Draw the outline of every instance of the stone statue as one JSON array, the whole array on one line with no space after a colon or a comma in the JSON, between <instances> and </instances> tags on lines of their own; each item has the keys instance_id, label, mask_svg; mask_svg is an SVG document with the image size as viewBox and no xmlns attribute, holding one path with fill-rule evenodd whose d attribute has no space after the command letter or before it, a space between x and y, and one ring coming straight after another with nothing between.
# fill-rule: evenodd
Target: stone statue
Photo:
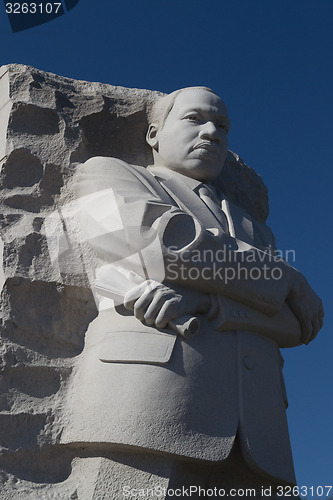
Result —
<instances>
[{"instance_id":1,"label":"stone statue","mask_svg":"<svg viewBox=\"0 0 333 500\"><path fill-rule=\"evenodd\" d=\"M153 151L153 164L145 168L112 158L93 157L78 168L76 182L79 199L81 235L97 257L91 284L101 299L98 316L89 326L72 387L61 443L105 451L104 465L99 468L99 489L102 483L112 497L116 499L126 485L136 488L163 482L171 489L190 485L209 488L256 488L258 499L262 487L273 488L272 496L278 486L295 485L295 479L286 416L287 399L282 372L283 360L278 347L292 347L311 342L322 326L323 312L321 302L302 274L277 256L273 234L269 228L226 199L220 187L228 144L229 117L225 104L213 91L204 87L180 89L157 100L150 115L147 141ZM115 298L114 308L108 298Z\"/></svg>"},{"instance_id":2,"label":"stone statue","mask_svg":"<svg viewBox=\"0 0 333 500\"><path fill-rule=\"evenodd\" d=\"M287 403L279 347L291 347L312 341L322 323L322 305L302 275L278 257L272 232L265 224L268 213L267 190L259 175L230 150L226 157L229 122L226 107L215 93L205 88L184 89L166 96L158 92L73 80L16 63L0 67L0 213L1 284L0 407L0 453L1 499L67 498L84 500L136 498L173 498L198 497L219 495L211 489L256 488L258 498L278 486L295 484L285 409Z\"/></svg>"}]
</instances>

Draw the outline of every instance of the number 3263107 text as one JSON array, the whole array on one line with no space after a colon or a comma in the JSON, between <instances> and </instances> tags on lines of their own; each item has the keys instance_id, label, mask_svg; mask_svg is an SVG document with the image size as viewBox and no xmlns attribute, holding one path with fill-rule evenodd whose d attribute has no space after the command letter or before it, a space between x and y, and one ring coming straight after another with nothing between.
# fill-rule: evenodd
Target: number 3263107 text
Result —
<instances>
[{"instance_id":1,"label":"number 3263107 text","mask_svg":"<svg viewBox=\"0 0 333 500\"><path fill-rule=\"evenodd\" d=\"M59 10L62 5L61 2L55 3L51 2L45 3L25 3L27 2L21 3L16 2L14 3L9 2L5 4L6 8L6 13L9 14L57 14Z\"/></svg>"}]
</instances>

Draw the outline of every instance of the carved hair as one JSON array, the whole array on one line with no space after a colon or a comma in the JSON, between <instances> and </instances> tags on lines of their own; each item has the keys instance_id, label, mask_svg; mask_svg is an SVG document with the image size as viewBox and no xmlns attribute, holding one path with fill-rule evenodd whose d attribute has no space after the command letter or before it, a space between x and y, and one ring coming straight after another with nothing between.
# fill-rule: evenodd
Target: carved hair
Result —
<instances>
[{"instance_id":1,"label":"carved hair","mask_svg":"<svg viewBox=\"0 0 333 500\"><path fill-rule=\"evenodd\" d=\"M213 94L219 97L213 90L207 87L203 86L195 86L193 87L188 87L177 90L169 94L163 96L156 100L152 106L151 110L148 114L148 124L154 123L159 124L162 128L165 122L165 121L173 107L176 99L179 94L185 91L190 90L204 90Z\"/></svg>"}]
</instances>

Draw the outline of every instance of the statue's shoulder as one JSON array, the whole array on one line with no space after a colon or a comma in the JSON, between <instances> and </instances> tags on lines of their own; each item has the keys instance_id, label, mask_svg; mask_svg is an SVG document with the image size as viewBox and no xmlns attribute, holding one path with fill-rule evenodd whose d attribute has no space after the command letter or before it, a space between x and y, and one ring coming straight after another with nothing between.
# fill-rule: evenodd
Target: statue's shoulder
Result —
<instances>
[{"instance_id":1,"label":"statue's shoulder","mask_svg":"<svg viewBox=\"0 0 333 500\"><path fill-rule=\"evenodd\" d=\"M75 176L76 191L82 194L99 191L110 188L115 189L123 187L127 183L128 186L133 186L134 181L138 187L142 184L149 185L156 182L153 176L147 171L145 167L129 164L122 160L111 157L96 156L90 158L85 162L77 166Z\"/></svg>"},{"instance_id":2,"label":"statue's shoulder","mask_svg":"<svg viewBox=\"0 0 333 500\"><path fill-rule=\"evenodd\" d=\"M90 158L85 162L77 166L76 173L77 182L88 181L94 179L95 181L99 179L101 183L107 184L116 182L117 180L133 178L133 176L140 178L152 177L145 167L129 164L124 161L117 158L97 156Z\"/></svg>"},{"instance_id":3,"label":"statue's shoulder","mask_svg":"<svg viewBox=\"0 0 333 500\"><path fill-rule=\"evenodd\" d=\"M96 173L102 173L108 174L111 172L119 171L122 172L143 172L146 170L144 167L131 165L120 159L112 157L107 157L98 156L89 158L86 162L80 164L77 168L79 172Z\"/></svg>"}]
</instances>

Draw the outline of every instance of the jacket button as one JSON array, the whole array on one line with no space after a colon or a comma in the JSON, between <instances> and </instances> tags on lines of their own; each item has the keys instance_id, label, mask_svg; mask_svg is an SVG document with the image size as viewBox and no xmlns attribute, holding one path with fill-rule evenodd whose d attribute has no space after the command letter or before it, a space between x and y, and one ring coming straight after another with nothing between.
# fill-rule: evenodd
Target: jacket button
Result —
<instances>
[{"instance_id":1,"label":"jacket button","mask_svg":"<svg viewBox=\"0 0 333 500\"><path fill-rule=\"evenodd\" d=\"M255 363L253 359L248 355L244 357L243 361L246 368L250 370L254 369L255 365Z\"/></svg>"}]
</instances>

